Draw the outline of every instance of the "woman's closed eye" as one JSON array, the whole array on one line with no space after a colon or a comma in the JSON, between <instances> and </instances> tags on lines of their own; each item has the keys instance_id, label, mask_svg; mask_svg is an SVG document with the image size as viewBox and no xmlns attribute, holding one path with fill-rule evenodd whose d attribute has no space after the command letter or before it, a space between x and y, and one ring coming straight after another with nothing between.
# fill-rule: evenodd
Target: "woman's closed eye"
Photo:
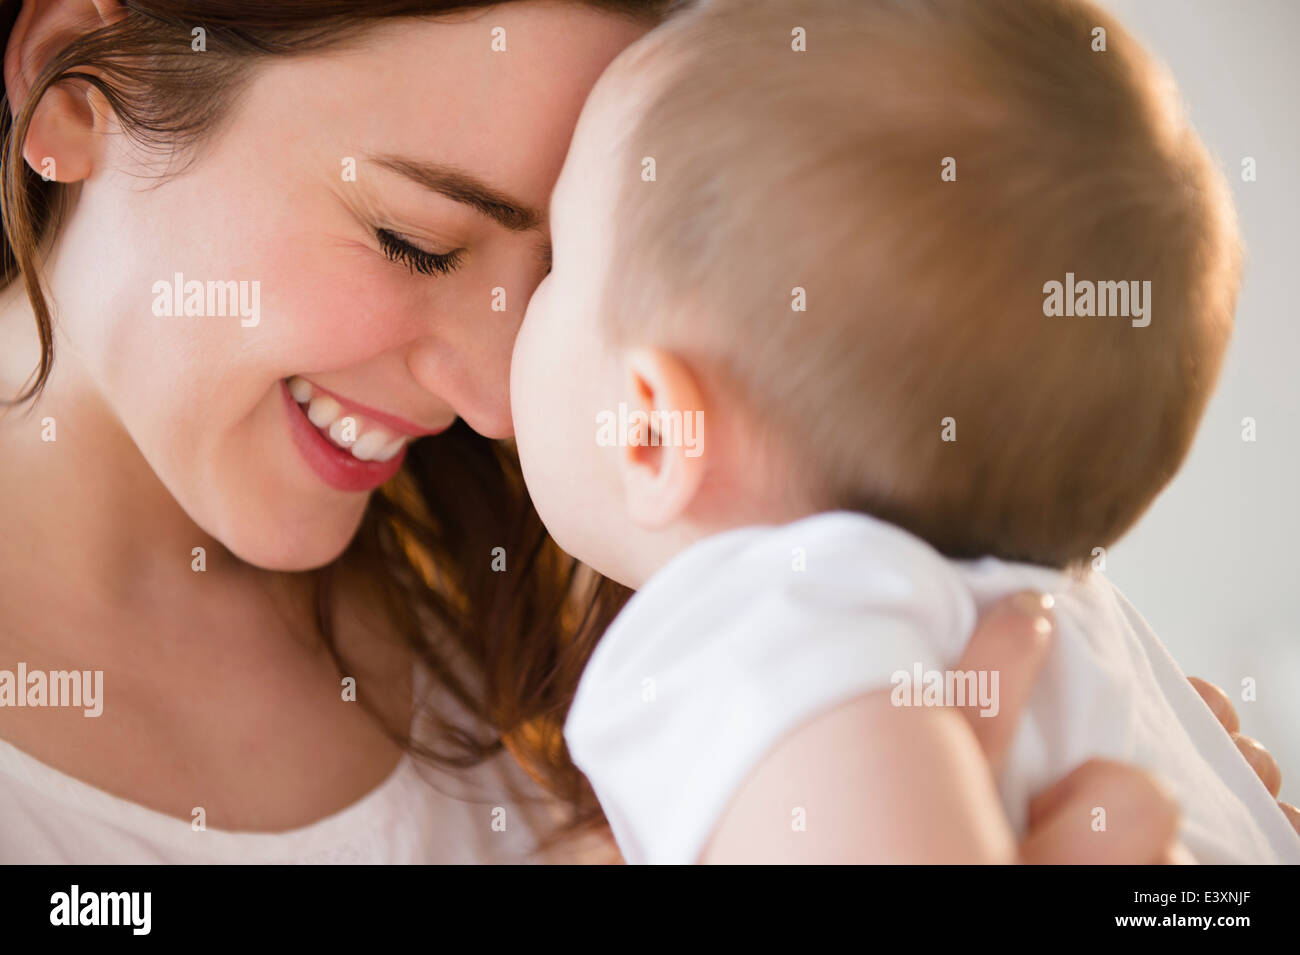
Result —
<instances>
[{"instance_id":1,"label":"woman's closed eye","mask_svg":"<svg viewBox=\"0 0 1300 955\"><path fill-rule=\"evenodd\" d=\"M390 261L406 267L413 273L419 273L423 275L446 275L456 270L461 263L463 250L457 249L447 253L435 253L419 248L403 237L387 229L379 228L375 233L382 252Z\"/></svg>"}]
</instances>

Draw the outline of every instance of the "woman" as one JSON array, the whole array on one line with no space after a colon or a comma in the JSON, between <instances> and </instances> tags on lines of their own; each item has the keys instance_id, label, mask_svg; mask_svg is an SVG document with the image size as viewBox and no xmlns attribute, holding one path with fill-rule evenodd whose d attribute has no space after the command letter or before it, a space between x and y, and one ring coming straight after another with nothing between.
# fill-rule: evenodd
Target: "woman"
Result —
<instances>
[{"instance_id":1,"label":"woman","mask_svg":"<svg viewBox=\"0 0 1300 955\"><path fill-rule=\"evenodd\" d=\"M102 717L68 707L0 708L0 856L7 861L484 861L522 858L549 817L518 779L503 745L559 800L569 823L599 822L599 810L564 752L558 730L587 652L624 596L577 573L542 533L508 450L507 358L526 299L547 270L546 203L584 95L608 62L667 11L667 1L455 3L427 0L248 2L190 0L49 0L6 5L5 290L0 306L0 383L18 402L4 420L0 562L0 664L45 672L102 671ZM456 773L425 783L403 746ZM413 720L416 699L437 704Z\"/></svg>"}]
</instances>

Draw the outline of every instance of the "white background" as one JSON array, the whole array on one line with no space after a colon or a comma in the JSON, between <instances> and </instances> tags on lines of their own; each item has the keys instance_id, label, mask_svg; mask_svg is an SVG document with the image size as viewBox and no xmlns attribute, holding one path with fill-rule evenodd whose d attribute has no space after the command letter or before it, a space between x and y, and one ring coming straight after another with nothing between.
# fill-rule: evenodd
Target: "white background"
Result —
<instances>
[{"instance_id":1,"label":"white background","mask_svg":"<svg viewBox=\"0 0 1300 955\"><path fill-rule=\"evenodd\" d=\"M1185 672L1217 682L1233 697L1245 732L1262 740L1282 765L1284 799L1300 804L1300 558L1300 506L1300 318L1296 307L1300 270L1300 243L1295 236L1300 207L1300 0L1099 0L1171 69L1183 93L1190 117L1232 184L1247 250L1246 271L1234 335L1221 381L1186 466L1133 531L1108 554L1107 573L1147 618ZM1257 161L1257 182L1242 182L1240 160L1248 155ZM1257 442L1243 443L1241 421L1246 415L1257 419ZM1241 681L1249 676L1257 683L1257 702L1241 701Z\"/></svg>"}]
</instances>

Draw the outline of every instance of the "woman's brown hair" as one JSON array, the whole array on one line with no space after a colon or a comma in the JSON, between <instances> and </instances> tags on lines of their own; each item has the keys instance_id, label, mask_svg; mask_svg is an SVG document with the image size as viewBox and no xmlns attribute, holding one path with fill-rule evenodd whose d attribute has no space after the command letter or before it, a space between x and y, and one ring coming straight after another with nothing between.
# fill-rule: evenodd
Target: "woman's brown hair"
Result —
<instances>
[{"instance_id":1,"label":"woman's brown hair","mask_svg":"<svg viewBox=\"0 0 1300 955\"><path fill-rule=\"evenodd\" d=\"M360 530L340 561L313 574L316 625L343 673L349 669L335 637L332 614L339 576L359 573L387 607L394 625L434 679L427 703L428 738L412 739L402 728L388 731L423 758L449 768L468 768L506 749L567 809L558 833L598 827L605 822L587 782L568 757L561 730L582 669L599 636L627 598L627 590L592 574L562 553L546 533L527 494L511 444L485 439L460 422L445 433L412 443L400 477L372 498ZM41 178L23 159L23 143L38 100L56 82L80 82L96 88L113 110L124 134L169 156L180 156L215 130L255 64L271 56L312 52L338 45L378 21L392 17L429 15L499 5L484 0L126 0L124 16L78 37L46 62L22 103L0 109L4 244L0 243L0 288L22 279L35 316L42 356L27 385L11 404L36 400L49 377L54 359L52 316L41 281L40 255L56 229L71 187ZM682 0L570 0L653 23ZM0 41L7 42L21 7L20 0L0 0ZM193 28L205 30L205 55L192 55ZM494 573L494 554L506 558L506 570Z\"/></svg>"}]
</instances>

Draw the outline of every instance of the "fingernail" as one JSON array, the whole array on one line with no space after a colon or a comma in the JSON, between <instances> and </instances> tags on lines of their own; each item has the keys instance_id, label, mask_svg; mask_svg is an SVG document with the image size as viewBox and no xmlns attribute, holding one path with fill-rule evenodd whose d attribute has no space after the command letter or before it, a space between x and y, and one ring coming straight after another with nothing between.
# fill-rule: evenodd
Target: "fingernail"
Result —
<instances>
[{"instance_id":1,"label":"fingernail","mask_svg":"<svg viewBox=\"0 0 1300 955\"><path fill-rule=\"evenodd\" d=\"M1026 591L1014 595L1011 602L1018 612L1032 619L1031 625L1035 633L1043 637L1050 636L1054 629L1054 619L1053 610L1055 601L1051 594L1034 591Z\"/></svg>"},{"instance_id":2,"label":"fingernail","mask_svg":"<svg viewBox=\"0 0 1300 955\"><path fill-rule=\"evenodd\" d=\"M1012 598L1012 602L1020 612L1032 616L1050 616L1055 604L1055 599L1051 594L1034 591L1025 591L1017 594Z\"/></svg>"}]
</instances>

